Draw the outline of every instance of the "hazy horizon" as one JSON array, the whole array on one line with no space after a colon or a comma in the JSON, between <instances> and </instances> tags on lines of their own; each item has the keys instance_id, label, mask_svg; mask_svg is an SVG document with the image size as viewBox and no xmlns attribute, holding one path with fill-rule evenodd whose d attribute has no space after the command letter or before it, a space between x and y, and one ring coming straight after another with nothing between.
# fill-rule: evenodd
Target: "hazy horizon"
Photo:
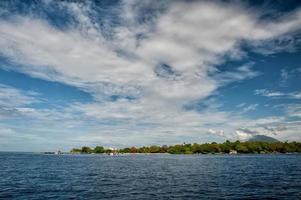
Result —
<instances>
[{"instance_id":1,"label":"hazy horizon","mask_svg":"<svg viewBox=\"0 0 301 200\"><path fill-rule=\"evenodd\" d=\"M228 140L246 140L255 135L267 135L282 141L301 141L301 1L295 1L193 1L140 1L136 0L114 1L56 1L52 0L32 1L12 0L0 1L0 151L24 151L31 152L60 150L67 151L74 147L99 145L118 148L132 146L157 145L166 145L188 143L222 142Z\"/></svg>"}]
</instances>

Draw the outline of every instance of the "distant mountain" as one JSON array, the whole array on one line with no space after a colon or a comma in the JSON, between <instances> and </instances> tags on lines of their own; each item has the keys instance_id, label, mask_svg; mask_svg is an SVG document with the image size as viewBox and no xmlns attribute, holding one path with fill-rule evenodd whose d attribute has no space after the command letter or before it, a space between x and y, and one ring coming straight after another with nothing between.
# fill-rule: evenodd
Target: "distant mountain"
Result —
<instances>
[{"instance_id":1,"label":"distant mountain","mask_svg":"<svg viewBox=\"0 0 301 200\"><path fill-rule=\"evenodd\" d=\"M252 137L247 141L254 142L278 142L278 140L272 137L267 136L263 135L256 135Z\"/></svg>"}]
</instances>

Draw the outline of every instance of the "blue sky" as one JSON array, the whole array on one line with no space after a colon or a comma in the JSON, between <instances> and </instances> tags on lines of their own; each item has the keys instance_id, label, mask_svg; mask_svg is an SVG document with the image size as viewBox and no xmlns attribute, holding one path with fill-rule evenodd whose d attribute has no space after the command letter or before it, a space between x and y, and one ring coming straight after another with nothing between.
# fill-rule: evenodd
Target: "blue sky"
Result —
<instances>
[{"instance_id":1,"label":"blue sky","mask_svg":"<svg viewBox=\"0 0 301 200\"><path fill-rule=\"evenodd\" d=\"M103 145L107 147L117 147L196 142L221 142L227 140L245 140L256 134L268 135L284 141L301 141L301 1L115 1L30 1L13 0L0 2L0 151L29 151L64 150L85 145Z\"/></svg>"}]
</instances>

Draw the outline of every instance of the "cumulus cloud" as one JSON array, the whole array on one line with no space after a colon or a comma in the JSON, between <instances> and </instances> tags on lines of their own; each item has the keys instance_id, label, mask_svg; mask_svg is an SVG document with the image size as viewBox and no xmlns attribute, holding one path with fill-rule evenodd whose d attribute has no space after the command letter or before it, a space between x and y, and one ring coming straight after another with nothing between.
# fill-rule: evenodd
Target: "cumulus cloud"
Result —
<instances>
[{"instance_id":1,"label":"cumulus cloud","mask_svg":"<svg viewBox=\"0 0 301 200\"><path fill-rule=\"evenodd\" d=\"M64 4L66 11L76 19L71 25L61 29L54 26L42 18L27 16L12 16L7 20L0 19L0 54L15 64L12 70L20 71L32 76L52 81L56 81L75 86L92 94L95 102L87 103L75 103L61 112L50 110L39 111L23 108L23 112L33 113L41 118L48 113L54 113L74 120L73 113L80 113L83 117L96 122L106 124L99 128L104 133L114 126L117 132L128 134L135 131L143 133L156 132L163 138L166 133L172 132L174 137L187 136L196 136L203 131L222 136L227 132L233 131L240 127L239 122L247 121L240 116L212 109L201 111L184 109L184 105L210 97L221 87L233 82L245 80L259 75L252 67L254 63L247 63L242 66L238 66L226 72L219 70L217 66L228 60L239 59L247 55L242 49L241 43L263 44L285 34L295 33L301 26L301 11L297 10L274 21L260 19L261 13L240 4L235 5L221 2L178 2L157 3L152 1L123 1L115 12L123 19L117 24L108 28L99 26L93 17L93 11L91 5L76 3ZM154 11L141 22L140 16L146 8L150 8ZM282 96L282 93L268 93L268 91L256 91L257 95ZM256 109L257 103L244 108L244 112ZM212 126L225 127L226 131L212 131ZM33 101L28 97L22 97L20 101ZM230 117L237 119L237 123L229 122ZM116 100L112 102L111 96L117 96Z\"/></svg>"}]
</instances>

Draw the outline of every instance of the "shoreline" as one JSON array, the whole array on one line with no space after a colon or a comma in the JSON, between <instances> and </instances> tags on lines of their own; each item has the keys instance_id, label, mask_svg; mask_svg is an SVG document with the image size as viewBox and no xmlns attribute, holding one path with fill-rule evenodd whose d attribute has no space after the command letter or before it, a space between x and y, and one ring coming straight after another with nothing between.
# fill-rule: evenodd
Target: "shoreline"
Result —
<instances>
[{"instance_id":1,"label":"shoreline","mask_svg":"<svg viewBox=\"0 0 301 200\"><path fill-rule=\"evenodd\" d=\"M67 153L69 152L58 154L54 154L56 153L50 154L46 154L43 152L41 152L37 154L48 155L92 155L111 156L122 156L141 155L188 155L186 156L193 155L199 155L197 156L204 155L212 155L216 156L221 155L259 155L301 155L301 152L282 153L277 152L273 153L239 153L235 154L223 153L203 153L185 154L181 154L163 153L117 153L113 155L112 155L105 153Z\"/></svg>"}]
</instances>

